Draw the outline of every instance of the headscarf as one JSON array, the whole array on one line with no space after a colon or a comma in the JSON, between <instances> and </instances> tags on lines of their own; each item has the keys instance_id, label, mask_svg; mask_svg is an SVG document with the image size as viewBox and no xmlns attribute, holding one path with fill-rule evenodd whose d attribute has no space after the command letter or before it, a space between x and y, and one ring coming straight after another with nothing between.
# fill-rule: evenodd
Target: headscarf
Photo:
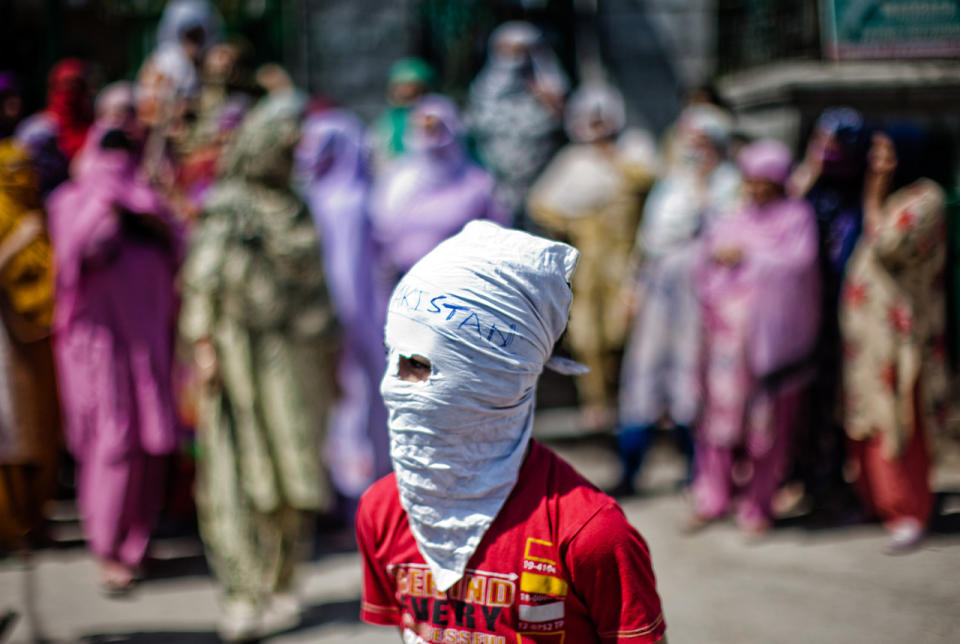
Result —
<instances>
[{"instance_id":1,"label":"headscarf","mask_svg":"<svg viewBox=\"0 0 960 644\"><path fill-rule=\"evenodd\" d=\"M491 175L468 158L462 142L463 125L454 104L443 96L430 95L421 100L411 114L407 135L407 152L392 162L378 178L371 197L370 214L381 262L379 299L381 311L385 311L386 301L399 276L443 240L458 232L467 221L480 218L499 220L506 218L494 198L495 181ZM427 114L440 122L437 131L428 134L421 128L422 118Z\"/></svg>"},{"instance_id":2,"label":"headscarf","mask_svg":"<svg viewBox=\"0 0 960 644\"><path fill-rule=\"evenodd\" d=\"M435 72L432 66L421 58L412 57L398 59L391 67L388 76L388 84L419 83L428 86L433 83L435 76Z\"/></svg>"},{"instance_id":3,"label":"headscarf","mask_svg":"<svg viewBox=\"0 0 960 644\"><path fill-rule=\"evenodd\" d=\"M461 579L467 563L514 487L531 434L537 381L552 352L566 325L572 297L569 285L579 256L575 248L486 222L471 222L457 235L440 244L406 274L392 294L385 332L389 363L380 388L388 408L392 458L401 502L418 546L442 592ZM431 362L431 374L426 382L405 382L398 377L398 358L421 355Z\"/></svg>"},{"instance_id":4,"label":"headscarf","mask_svg":"<svg viewBox=\"0 0 960 644\"><path fill-rule=\"evenodd\" d=\"M528 22L520 21L511 21L501 25L492 32L488 42L488 54L486 64L474 82L475 87L471 91L478 91L491 96L498 96L512 93L529 91L528 81L532 80L544 87L560 95L565 94L570 84L566 75L562 70L554 52L546 41L541 30ZM517 57L505 55L499 51L499 46L509 44L523 47L527 51L522 55Z\"/></svg>"},{"instance_id":5,"label":"headscarf","mask_svg":"<svg viewBox=\"0 0 960 644\"><path fill-rule=\"evenodd\" d=\"M179 42L182 37L190 31L199 28L204 31L204 42L207 46L216 36L220 28L221 20L216 10L208 0L171 0L166 6L158 26L157 35L158 45L165 45Z\"/></svg>"},{"instance_id":6,"label":"headscarf","mask_svg":"<svg viewBox=\"0 0 960 644\"><path fill-rule=\"evenodd\" d=\"M14 138L29 154L38 175L41 193L47 195L69 176L69 163L57 143L57 125L52 116L46 113L42 112L34 115L21 122L15 131Z\"/></svg>"},{"instance_id":7,"label":"headscarf","mask_svg":"<svg viewBox=\"0 0 960 644\"><path fill-rule=\"evenodd\" d=\"M741 150L738 160L744 178L751 179L761 179L782 185L786 182L790 174L792 155L788 147L781 142L771 139L766 139L749 144Z\"/></svg>"},{"instance_id":8,"label":"headscarf","mask_svg":"<svg viewBox=\"0 0 960 644\"><path fill-rule=\"evenodd\" d=\"M98 94L95 104L96 119L81 150L75 159L71 167L72 174L76 177L85 172L91 167L91 160L100 152L100 140L108 131L116 129L124 131L131 139L137 139L134 90L132 83L119 81L108 85ZM137 160L139 162L139 141L133 141Z\"/></svg>"},{"instance_id":9,"label":"headscarf","mask_svg":"<svg viewBox=\"0 0 960 644\"><path fill-rule=\"evenodd\" d=\"M859 180L864 171L866 150L869 142L868 132L861 114L857 111L848 107L827 108L817 119L815 126L838 143L833 150L825 150L822 173L825 178Z\"/></svg>"},{"instance_id":10,"label":"headscarf","mask_svg":"<svg viewBox=\"0 0 960 644\"><path fill-rule=\"evenodd\" d=\"M46 112L52 116L57 126L57 145L69 162L80 149L93 119L90 98L89 71L86 63L78 59L66 59L56 64L51 70L48 79L48 97Z\"/></svg>"},{"instance_id":11,"label":"headscarf","mask_svg":"<svg viewBox=\"0 0 960 644\"><path fill-rule=\"evenodd\" d=\"M389 204L405 203L409 196L423 190L448 183L466 167L468 160L463 142L464 127L456 106L448 98L433 94L423 98L410 113L408 126L406 130L404 144L408 152L395 168L394 177L390 182L392 187L387 196L387 209L393 209ZM439 130L428 135L419 124L423 118L429 116L439 121Z\"/></svg>"},{"instance_id":12,"label":"headscarf","mask_svg":"<svg viewBox=\"0 0 960 644\"><path fill-rule=\"evenodd\" d=\"M623 97L617 89L609 85L598 83L587 83L579 87L571 96L567 105L565 117L565 128L570 140L582 143L588 143L618 134L625 127L626 117ZM591 125L598 119L604 124L598 131Z\"/></svg>"},{"instance_id":13,"label":"headscarf","mask_svg":"<svg viewBox=\"0 0 960 644\"><path fill-rule=\"evenodd\" d=\"M733 122L729 114L725 111L715 106L706 104L696 104L683 109L679 121L682 134L705 134L717 149L723 150L727 143L732 132Z\"/></svg>"},{"instance_id":14,"label":"headscarf","mask_svg":"<svg viewBox=\"0 0 960 644\"><path fill-rule=\"evenodd\" d=\"M157 49L150 61L154 74L159 77L161 84L170 88L175 98L192 97L199 91L200 81L196 63L187 56L180 39L187 33L198 28L203 30L201 49L206 48L215 40L219 33L221 21L216 9L206 0L172 0L165 8L157 32ZM158 79L152 78L150 83L156 83Z\"/></svg>"},{"instance_id":15,"label":"headscarf","mask_svg":"<svg viewBox=\"0 0 960 644\"><path fill-rule=\"evenodd\" d=\"M301 138L295 152L296 181L307 189L315 188L322 201L336 200L341 189L347 190L357 185L365 185L369 182L368 165L368 153L363 143L364 125L357 117L344 110L334 109L311 115L303 122Z\"/></svg>"}]
</instances>

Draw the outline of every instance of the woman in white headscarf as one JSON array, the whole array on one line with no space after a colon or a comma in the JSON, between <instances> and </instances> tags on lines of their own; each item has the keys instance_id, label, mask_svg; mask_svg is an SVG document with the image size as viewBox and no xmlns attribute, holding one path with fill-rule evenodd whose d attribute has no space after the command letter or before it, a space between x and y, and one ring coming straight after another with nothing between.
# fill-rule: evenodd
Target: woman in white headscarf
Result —
<instances>
[{"instance_id":1,"label":"woman in white headscarf","mask_svg":"<svg viewBox=\"0 0 960 644\"><path fill-rule=\"evenodd\" d=\"M661 642L665 628L646 545L613 500L601 493L552 452L531 439L537 381L545 365L569 373L582 366L550 356L567 322L572 294L569 286L579 255L573 247L477 220L429 253L402 278L391 301L385 331L388 367L380 386L387 406L394 473L380 480L362 497L357 519L358 543L366 565L361 618L371 623L401 627L403 642L448 641L519 641L532 630L584 644L617 639L617 634L630 633L632 642Z\"/></svg>"},{"instance_id":2,"label":"woman in white headscarf","mask_svg":"<svg viewBox=\"0 0 960 644\"><path fill-rule=\"evenodd\" d=\"M623 98L615 88L597 83L582 86L572 95L567 108L565 122L571 143L560 151L531 189L526 207L532 219L554 236L575 246L582 254L573 287L575 298L567 340L574 358L590 367L590 372L577 378L577 385L586 425L595 428L609 423L616 392L618 353L623 350L627 328L627 312L621 290L629 271L629 261L645 195L652 184L656 170L656 144L647 132L635 129L625 130L625 108Z\"/></svg>"},{"instance_id":3,"label":"woman in white headscarf","mask_svg":"<svg viewBox=\"0 0 960 644\"><path fill-rule=\"evenodd\" d=\"M498 197L518 224L527 224L521 213L526 193L558 147L563 108L563 100L568 88L568 80L540 30L531 24L519 21L502 24L490 36L487 62L470 87L468 103L468 124L475 139L483 162L489 166L497 179Z\"/></svg>"},{"instance_id":4,"label":"woman in white headscarf","mask_svg":"<svg viewBox=\"0 0 960 644\"><path fill-rule=\"evenodd\" d=\"M144 64L138 75L137 84L138 116L150 126L162 125L183 110L183 104L196 98L200 89L199 67L203 53L210 44L216 40L221 24L219 14L208 0L173 0L166 5L157 31L157 47Z\"/></svg>"},{"instance_id":5,"label":"woman in white headscarf","mask_svg":"<svg viewBox=\"0 0 960 644\"><path fill-rule=\"evenodd\" d=\"M678 149L681 160L653 188L645 204L643 219L637 238L636 252L640 265L636 286L639 314L635 317L623 364L620 397L620 431L618 437L623 474L615 492L629 495L656 426L665 418L674 426L677 439L690 464L693 456L690 430L700 411L701 395L699 367L702 333L700 312L694 289L694 274L702 232L718 217L733 209L739 197L740 177L738 170L726 159L726 143L733 125L726 113L712 106L698 105L686 109L680 116Z\"/></svg>"}]
</instances>

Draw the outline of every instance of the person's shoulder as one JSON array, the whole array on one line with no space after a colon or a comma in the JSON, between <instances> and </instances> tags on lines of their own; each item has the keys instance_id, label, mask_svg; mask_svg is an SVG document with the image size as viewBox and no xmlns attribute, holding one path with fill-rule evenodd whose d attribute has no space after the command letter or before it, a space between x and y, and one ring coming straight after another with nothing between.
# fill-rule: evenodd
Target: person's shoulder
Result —
<instances>
[{"instance_id":1,"label":"person's shoulder","mask_svg":"<svg viewBox=\"0 0 960 644\"><path fill-rule=\"evenodd\" d=\"M564 522L572 527L586 522L599 512L613 511L622 513L616 501L611 497L603 492L575 469L571 464L544 445L534 442L532 446L531 455L539 472L549 473L548 495L557 499L558 507Z\"/></svg>"},{"instance_id":2,"label":"person's shoulder","mask_svg":"<svg viewBox=\"0 0 960 644\"><path fill-rule=\"evenodd\" d=\"M386 519L391 515L402 511L399 501L399 496L395 473L390 473L372 484L360 497L357 512L357 522L369 520L375 522L380 522Z\"/></svg>"}]
</instances>

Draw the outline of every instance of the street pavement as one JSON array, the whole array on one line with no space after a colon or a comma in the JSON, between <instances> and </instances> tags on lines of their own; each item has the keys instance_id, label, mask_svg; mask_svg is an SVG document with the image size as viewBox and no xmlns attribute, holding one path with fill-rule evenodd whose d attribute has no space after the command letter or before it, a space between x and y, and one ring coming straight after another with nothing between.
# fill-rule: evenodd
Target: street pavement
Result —
<instances>
[{"instance_id":1,"label":"street pavement","mask_svg":"<svg viewBox=\"0 0 960 644\"><path fill-rule=\"evenodd\" d=\"M890 644L960 643L960 482L956 465L938 470L938 489L958 492L947 496L939 526L919 551L900 556L883 555L884 535L878 524L815 531L789 522L762 539L748 539L731 524L719 524L693 536L683 536L680 529L690 509L685 498L674 489L682 468L668 444L655 447L642 482L646 495L623 502L627 516L649 542L672 644ZM94 564L80 546L39 551L29 564L10 559L0 562L0 613L10 607L21 613L7 641L28 643L33 641L154 644L163 642L216 643L217 591L203 564L201 547L193 536L156 540L151 576L127 599L106 599L98 591ZM320 539L322 552L304 567L301 581L306 610L302 627L267 640L278 643L398 643L396 630L364 625L358 621L361 580L359 556L349 547L349 534ZM553 447L600 487L612 484L618 467L603 439L554 441Z\"/></svg>"}]
</instances>

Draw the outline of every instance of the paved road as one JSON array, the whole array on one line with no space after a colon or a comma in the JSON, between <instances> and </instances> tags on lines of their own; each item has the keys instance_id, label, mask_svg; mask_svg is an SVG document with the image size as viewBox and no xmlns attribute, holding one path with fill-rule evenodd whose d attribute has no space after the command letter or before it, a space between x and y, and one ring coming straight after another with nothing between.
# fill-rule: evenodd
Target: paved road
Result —
<instances>
[{"instance_id":1,"label":"paved road","mask_svg":"<svg viewBox=\"0 0 960 644\"><path fill-rule=\"evenodd\" d=\"M651 495L624 503L626 513L650 543L672 644L775 644L784 643L849 644L960 643L960 497L951 498L944 524L955 532L934 534L920 552L894 558L882 554L883 534L876 524L814 533L799 527L780 528L763 541L749 542L731 525L719 525L691 538L678 535L688 509L683 497L670 491L680 471L670 451L655 451L648 472ZM80 548L42 552L26 570L12 561L0 562L0 607L12 605L24 613L12 635L12 642L30 642L36 633L58 642L74 641L151 644L164 642L211 643L218 641L213 632L216 615L216 590L203 569L199 545L193 539L161 540L156 547L166 577L147 580L129 600L109 600L98 595L93 564ZM278 643L311 642L397 643L395 631L363 625L357 621L360 580L358 556L352 552L324 555L305 567L302 592L309 605L302 628L269 641ZM558 450L598 485L609 485L616 467L604 447L590 442L558 445ZM955 470L940 476L940 485L960 489Z\"/></svg>"}]
</instances>

